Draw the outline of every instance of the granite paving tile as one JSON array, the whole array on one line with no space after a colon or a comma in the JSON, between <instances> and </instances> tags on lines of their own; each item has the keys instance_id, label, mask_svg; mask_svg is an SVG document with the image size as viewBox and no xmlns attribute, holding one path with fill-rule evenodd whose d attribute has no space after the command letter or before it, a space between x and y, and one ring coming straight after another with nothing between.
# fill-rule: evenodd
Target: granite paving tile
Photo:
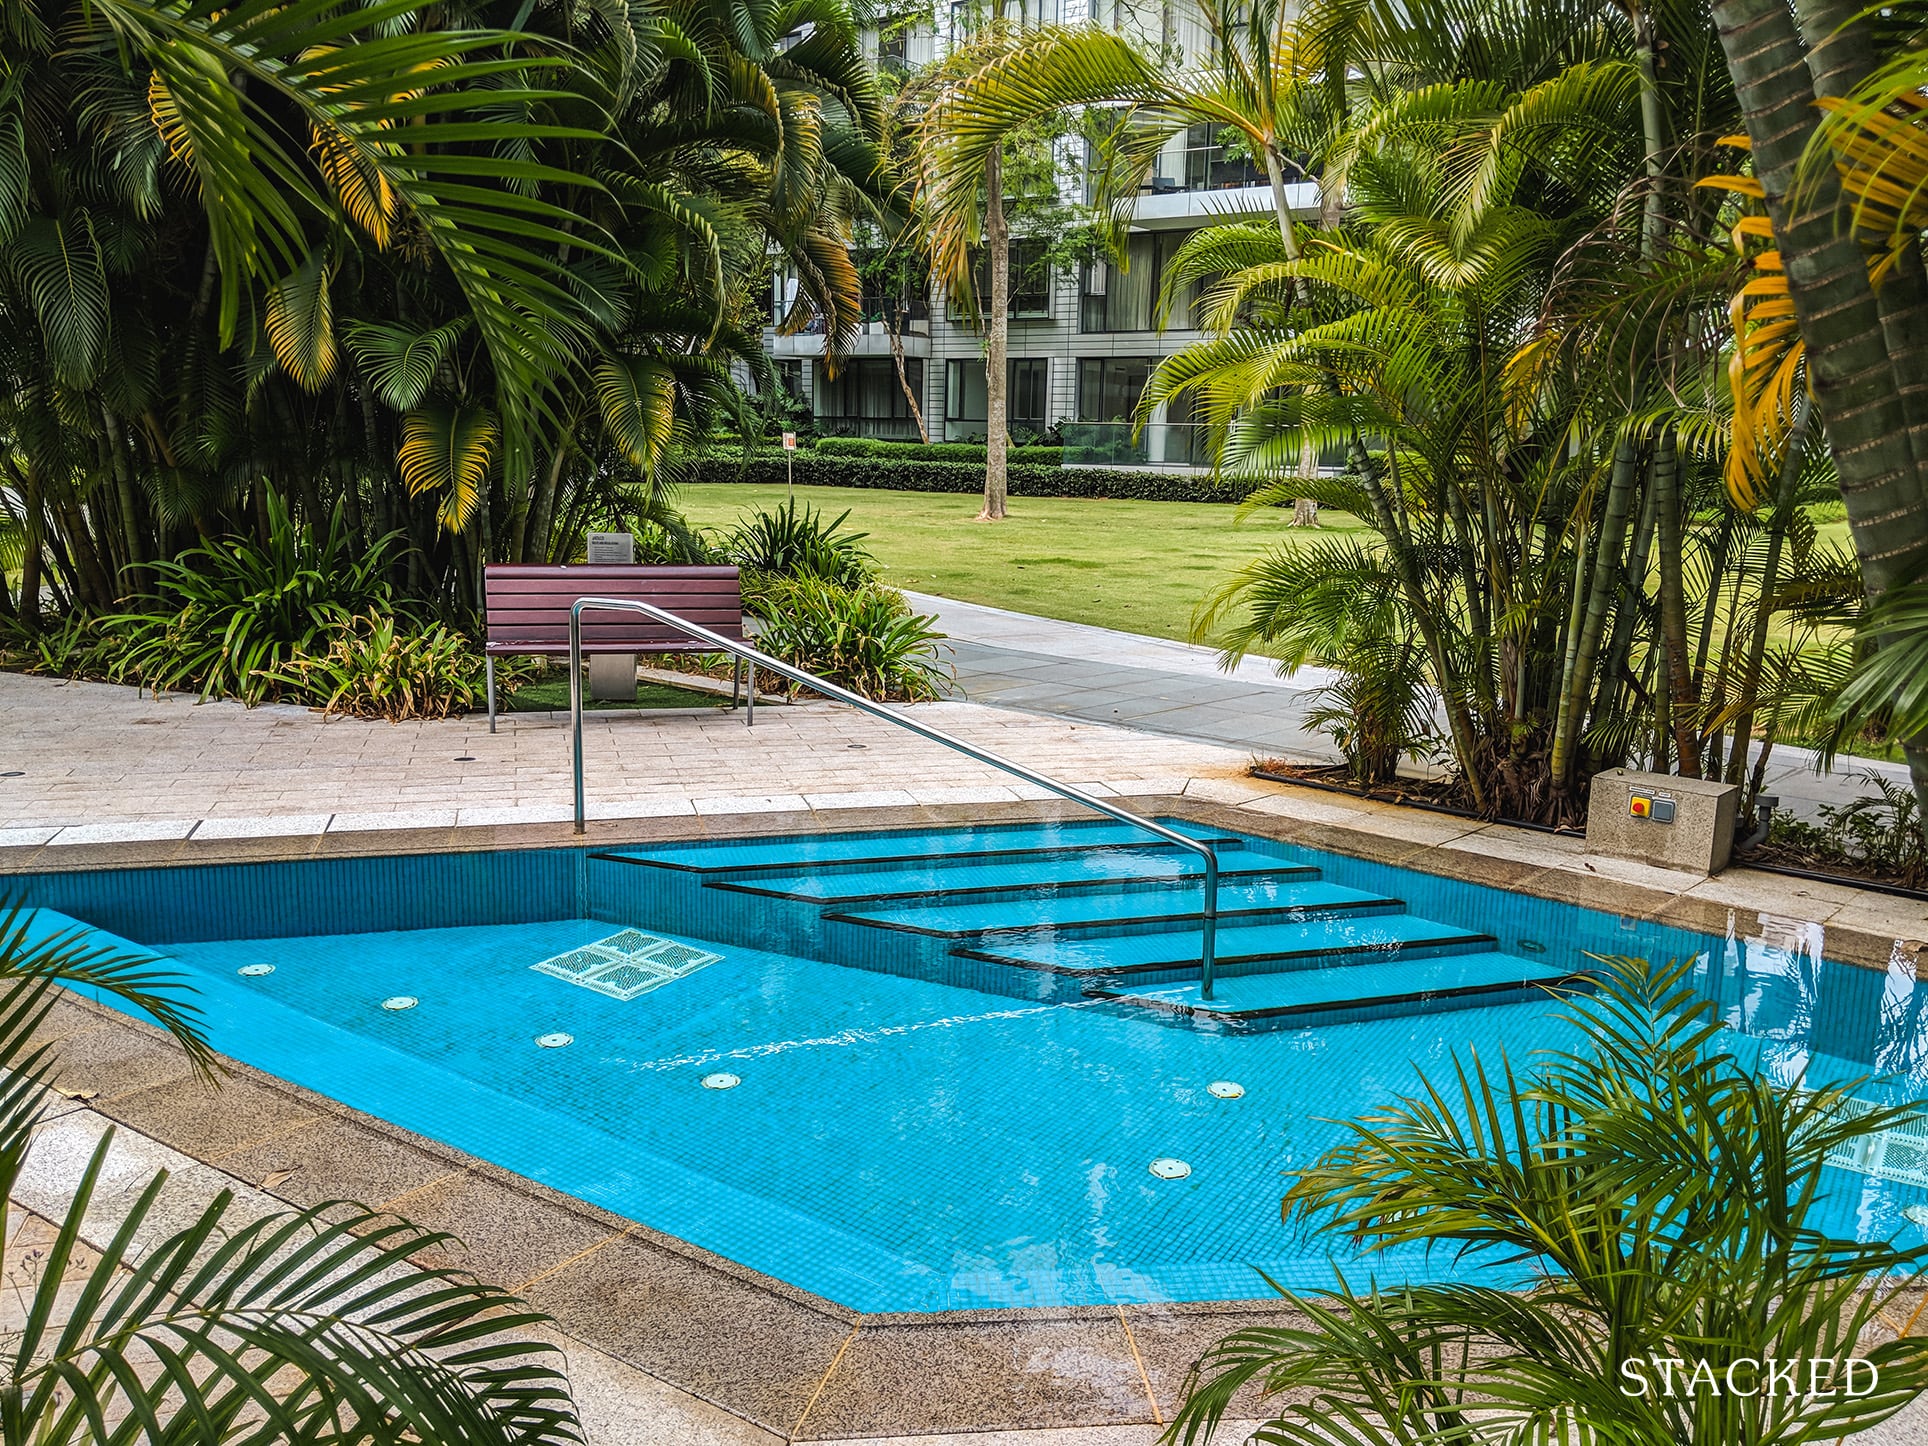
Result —
<instances>
[{"instance_id":1,"label":"granite paving tile","mask_svg":"<svg viewBox=\"0 0 1928 1446\"><path fill-rule=\"evenodd\" d=\"M915 1325L864 1326L854 1335L798 1432L798 1440L828 1440L842 1437L917 1435L946 1431L985 1431L1151 1422L1154 1416L1131 1344L1117 1315L1103 1311L1092 1317L1029 1311L1006 1321L962 1323L944 1320Z\"/></svg>"},{"instance_id":2,"label":"granite paving tile","mask_svg":"<svg viewBox=\"0 0 1928 1446\"><path fill-rule=\"evenodd\" d=\"M833 1308L813 1309L633 1238L621 1238L525 1287L524 1297L556 1318L559 1328L617 1358L786 1436L794 1428L852 1330L854 1318Z\"/></svg>"}]
</instances>

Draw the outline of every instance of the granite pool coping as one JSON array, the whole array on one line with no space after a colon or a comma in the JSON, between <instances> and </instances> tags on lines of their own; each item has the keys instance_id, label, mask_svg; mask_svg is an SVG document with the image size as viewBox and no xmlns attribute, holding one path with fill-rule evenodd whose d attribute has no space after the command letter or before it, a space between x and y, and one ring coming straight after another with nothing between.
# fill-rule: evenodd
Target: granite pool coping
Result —
<instances>
[{"instance_id":1,"label":"granite pool coping","mask_svg":"<svg viewBox=\"0 0 1928 1446\"><path fill-rule=\"evenodd\" d=\"M466 1250L449 1261L520 1292L574 1338L789 1441L1168 1423L1197 1355L1227 1331L1294 1318L1278 1300L885 1314L859 1313L233 1060L218 1094L193 1076L182 1054L154 1027L73 997L51 1015L43 1034L60 1045L64 1089L91 1110L295 1206L349 1197L462 1237ZM1139 809L1718 935L1761 912L1809 917L1826 928L1829 957L1882 968L1902 950L1918 961L1928 930L1928 906L1839 885L1812 884L1737 868L1710 881L1586 855L1578 840L1265 789L1221 785L1218 798L1150 796L1131 800ZM1042 802L592 821L581 837L568 824L382 830L243 838L154 840L0 850L0 873L287 860L353 855L556 847L1083 816L1084 810Z\"/></svg>"}]
</instances>

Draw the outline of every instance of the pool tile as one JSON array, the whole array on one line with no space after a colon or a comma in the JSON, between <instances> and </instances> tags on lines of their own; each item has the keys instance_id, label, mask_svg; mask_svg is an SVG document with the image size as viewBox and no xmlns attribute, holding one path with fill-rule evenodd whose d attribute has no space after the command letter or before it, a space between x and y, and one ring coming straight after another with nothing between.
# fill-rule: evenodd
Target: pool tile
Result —
<instances>
[{"instance_id":1,"label":"pool tile","mask_svg":"<svg viewBox=\"0 0 1928 1446\"><path fill-rule=\"evenodd\" d=\"M561 1329L596 1343L604 1351L770 1429L788 1435L851 1332L853 1318L846 1313L815 1309L632 1237L613 1242L526 1288L529 1302L554 1316Z\"/></svg>"},{"instance_id":2,"label":"pool tile","mask_svg":"<svg viewBox=\"0 0 1928 1446\"><path fill-rule=\"evenodd\" d=\"M1086 1316L1040 1312L1033 1317L1001 1322L865 1326L858 1330L804 1421L798 1440L832 1440L844 1437L918 1435L942 1432L1034 1429L1102 1423L1132 1424L1153 1422L1153 1413L1130 1343L1115 1312L1102 1311Z\"/></svg>"}]
</instances>

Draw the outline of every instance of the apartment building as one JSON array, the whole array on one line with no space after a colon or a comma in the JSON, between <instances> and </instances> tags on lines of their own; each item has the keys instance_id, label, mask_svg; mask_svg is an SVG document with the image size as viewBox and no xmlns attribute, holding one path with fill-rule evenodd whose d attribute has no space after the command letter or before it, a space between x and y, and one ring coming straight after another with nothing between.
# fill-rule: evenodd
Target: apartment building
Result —
<instances>
[{"instance_id":1,"label":"apartment building","mask_svg":"<svg viewBox=\"0 0 1928 1446\"><path fill-rule=\"evenodd\" d=\"M1011 243L1008 367L1009 431L1020 441L1056 428L1067 445L1066 463L1189 469L1204 466L1196 428L1186 416L1158 414L1134 438L1131 421L1145 382L1161 358L1199 339L1186 298L1180 298L1161 331L1157 312L1165 267L1187 235L1199 227L1231 217L1273 213L1270 185L1251 161L1228 154L1211 127L1194 127L1170 140L1135 197L1124 261L1053 267L1042 264L1044 240L1016 234ZM825 366L822 334L765 335L784 384L811 407L820 434L916 440L919 433L904 391L917 395L931 440L981 440L987 429L982 329L976 318L933 286L929 295L909 297L901 332L903 378L893 357L882 297L866 298L864 330L833 376ZM1027 21L1103 24L1135 34L1147 46L1174 57L1203 53L1211 38L1188 0L1008 0ZM881 67L915 67L934 61L982 8L982 0L949 0L935 22L871 39ZM1297 215L1316 216L1319 200L1317 183L1301 179L1288 186L1288 200ZM773 315L781 315L794 296L794 282L774 281Z\"/></svg>"}]
</instances>

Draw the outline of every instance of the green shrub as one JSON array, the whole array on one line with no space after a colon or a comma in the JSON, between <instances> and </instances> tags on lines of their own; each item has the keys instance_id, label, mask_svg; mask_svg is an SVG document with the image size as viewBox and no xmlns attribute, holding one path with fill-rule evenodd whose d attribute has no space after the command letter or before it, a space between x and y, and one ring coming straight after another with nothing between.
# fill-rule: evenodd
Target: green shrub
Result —
<instances>
[{"instance_id":1,"label":"green shrub","mask_svg":"<svg viewBox=\"0 0 1928 1446\"><path fill-rule=\"evenodd\" d=\"M124 637L103 628L99 620L80 613L61 619L57 626L29 632L14 619L0 620L0 665L28 673L101 681L116 681L120 662L129 645Z\"/></svg>"},{"instance_id":2,"label":"green shrub","mask_svg":"<svg viewBox=\"0 0 1928 1446\"><path fill-rule=\"evenodd\" d=\"M296 657L287 668L287 682L326 713L400 721L406 719L439 719L467 712L485 701L484 660L467 638L437 623L415 632L391 614L371 613L352 619L319 657Z\"/></svg>"},{"instance_id":3,"label":"green shrub","mask_svg":"<svg viewBox=\"0 0 1928 1446\"><path fill-rule=\"evenodd\" d=\"M867 534L844 531L843 525L849 515L848 510L826 523L815 508L800 505L793 496L782 508L757 511L733 528L721 550L742 569L776 579L815 578L844 587L858 586L876 575L875 560L862 544Z\"/></svg>"},{"instance_id":4,"label":"green shrub","mask_svg":"<svg viewBox=\"0 0 1928 1446\"><path fill-rule=\"evenodd\" d=\"M1222 481L1203 474L1024 465L1009 468L1009 490L1013 497L1056 497L1186 502L1238 502L1249 489L1248 484ZM934 493L981 494L984 484L983 464L884 458L821 456L798 453L794 466L794 483L799 486L833 486ZM781 454L769 457L753 454L746 466L736 459L714 458L692 465L686 480L691 487L711 483L745 483L782 487L787 473Z\"/></svg>"},{"instance_id":5,"label":"green shrub","mask_svg":"<svg viewBox=\"0 0 1928 1446\"><path fill-rule=\"evenodd\" d=\"M871 582L845 588L814 576L769 581L758 592L752 605L765 624L758 636L759 645L775 656L864 696L888 700L920 701L936 697L949 672L938 660L936 644L943 638L930 617L912 613L899 592Z\"/></svg>"},{"instance_id":6,"label":"green shrub","mask_svg":"<svg viewBox=\"0 0 1928 1446\"><path fill-rule=\"evenodd\" d=\"M160 592L141 599L139 610L101 618L101 629L126 644L108 676L158 689L196 688L202 698L231 696L251 706L278 696L288 685L287 667L298 656L324 654L334 633L360 611L392 611L392 594L384 575L396 535L384 536L357 557L339 506L324 537L306 523L294 524L273 492L268 493L269 538L265 547L251 538L224 539L187 550L178 558L148 564L161 580Z\"/></svg>"},{"instance_id":7,"label":"green shrub","mask_svg":"<svg viewBox=\"0 0 1928 1446\"><path fill-rule=\"evenodd\" d=\"M1821 808L1818 823L1807 823L1779 810L1772 818L1770 842L1809 857L1809 861L1825 869L1830 864L1843 864L1881 874L1892 873L1905 888L1928 888L1928 832L1912 786L1892 781L1871 770L1858 775L1873 786L1877 793L1856 798L1845 804Z\"/></svg>"}]
</instances>

